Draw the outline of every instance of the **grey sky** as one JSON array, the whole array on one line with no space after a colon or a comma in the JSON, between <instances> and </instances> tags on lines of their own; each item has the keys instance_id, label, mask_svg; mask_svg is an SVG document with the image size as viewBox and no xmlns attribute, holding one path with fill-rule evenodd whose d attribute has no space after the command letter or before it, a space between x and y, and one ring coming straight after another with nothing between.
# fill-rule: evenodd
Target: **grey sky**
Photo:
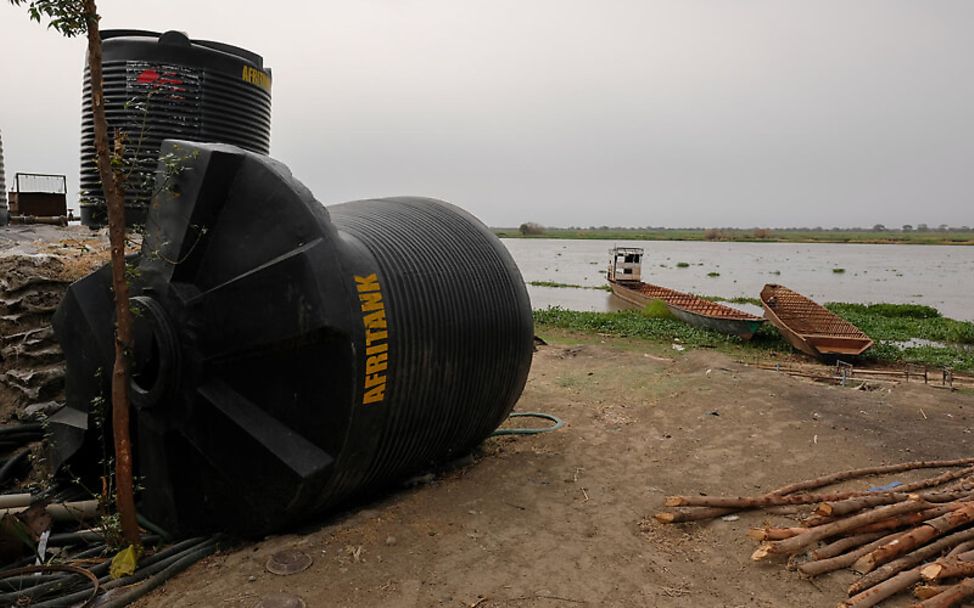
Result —
<instances>
[{"instance_id":1,"label":"grey sky","mask_svg":"<svg viewBox=\"0 0 974 608\"><path fill-rule=\"evenodd\" d=\"M463 206L491 225L514 225L530 220L550 225L785 226L791 225L974 224L971 185L974 168L974 2L922 0L742 0L602 1L534 0L359 0L354 2L222 0L100 0L104 28L180 29L192 37L223 41L259 52L274 72L272 150L325 204L364 197L407 194L436 196ZM83 40L63 40L0 0L0 62L4 73L0 113L8 175L18 170L68 173L73 194L77 192Z\"/></svg>"}]
</instances>

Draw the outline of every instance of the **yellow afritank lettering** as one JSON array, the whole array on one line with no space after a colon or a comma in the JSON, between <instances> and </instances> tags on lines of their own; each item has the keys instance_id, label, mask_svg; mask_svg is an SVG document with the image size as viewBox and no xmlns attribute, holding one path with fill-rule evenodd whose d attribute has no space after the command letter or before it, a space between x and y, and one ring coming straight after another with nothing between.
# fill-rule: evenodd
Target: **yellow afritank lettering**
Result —
<instances>
[{"instance_id":1,"label":"yellow afritank lettering","mask_svg":"<svg viewBox=\"0 0 974 608\"><path fill-rule=\"evenodd\" d=\"M373 374L371 375L367 375L365 381L365 388L368 389L372 388L376 386L383 385L386 383L386 376L382 374Z\"/></svg>"},{"instance_id":2,"label":"yellow afritank lettering","mask_svg":"<svg viewBox=\"0 0 974 608\"><path fill-rule=\"evenodd\" d=\"M356 283L358 293L378 291L380 290L377 275L374 273L365 277L355 276L354 279Z\"/></svg>"},{"instance_id":3,"label":"yellow afritank lettering","mask_svg":"<svg viewBox=\"0 0 974 608\"><path fill-rule=\"evenodd\" d=\"M269 74L259 69L245 65L242 69L242 80L251 84L259 87L269 92L271 88L271 78Z\"/></svg>"},{"instance_id":4,"label":"yellow afritank lettering","mask_svg":"<svg viewBox=\"0 0 974 608\"><path fill-rule=\"evenodd\" d=\"M369 357L366 362L366 368L365 373L369 375L387 370L387 354L381 354Z\"/></svg>"},{"instance_id":5,"label":"yellow afritank lettering","mask_svg":"<svg viewBox=\"0 0 974 608\"><path fill-rule=\"evenodd\" d=\"M363 316L363 322L366 327L370 329L382 329L387 328L384 308L380 310Z\"/></svg>"},{"instance_id":6,"label":"yellow afritank lettering","mask_svg":"<svg viewBox=\"0 0 974 608\"><path fill-rule=\"evenodd\" d=\"M362 314L362 320L365 331L365 353L362 405L377 403L384 401L387 378L386 372L389 368L388 328L384 302L377 274L373 273L366 276L353 276Z\"/></svg>"},{"instance_id":7,"label":"yellow afritank lettering","mask_svg":"<svg viewBox=\"0 0 974 608\"><path fill-rule=\"evenodd\" d=\"M367 355L374 355L379 353L383 353L388 351L388 344L383 343L373 346L367 347L366 352Z\"/></svg>"},{"instance_id":8,"label":"yellow afritank lettering","mask_svg":"<svg viewBox=\"0 0 974 608\"><path fill-rule=\"evenodd\" d=\"M385 382L367 391L366 392L363 398L363 404L370 404L380 402L384 400Z\"/></svg>"},{"instance_id":9,"label":"yellow afritank lettering","mask_svg":"<svg viewBox=\"0 0 974 608\"><path fill-rule=\"evenodd\" d=\"M370 312L384 309L384 305L382 301L382 293L377 291L375 292L360 293L359 297L361 304L361 312Z\"/></svg>"}]
</instances>

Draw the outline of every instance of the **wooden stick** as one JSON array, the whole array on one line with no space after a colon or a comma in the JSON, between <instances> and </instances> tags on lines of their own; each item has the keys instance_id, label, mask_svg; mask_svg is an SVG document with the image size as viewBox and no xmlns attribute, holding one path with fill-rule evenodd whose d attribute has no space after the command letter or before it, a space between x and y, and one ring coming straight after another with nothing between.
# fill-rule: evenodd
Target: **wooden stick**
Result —
<instances>
[{"instance_id":1,"label":"wooden stick","mask_svg":"<svg viewBox=\"0 0 974 608\"><path fill-rule=\"evenodd\" d=\"M932 468L947 468L974 464L974 458L948 460L918 461L853 469L834 473L813 479L796 482L782 486L764 496L783 495L815 489L852 479L877 475L890 474L912 470ZM741 509L722 508L706 509L701 509L696 512L661 512L655 516L657 520L663 523L678 523L711 519L734 513Z\"/></svg>"},{"instance_id":2,"label":"wooden stick","mask_svg":"<svg viewBox=\"0 0 974 608\"><path fill-rule=\"evenodd\" d=\"M929 581L937 581L948 578L953 578L963 576L967 577L974 576L974 553L974 552L967 552L939 559L932 563L926 565L921 568L920 572L923 579Z\"/></svg>"},{"instance_id":3,"label":"wooden stick","mask_svg":"<svg viewBox=\"0 0 974 608\"><path fill-rule=\"evenodd\" d=\"M750 508L783 505L795 505L822 502L816 510L819 515L839 515L843 513L833 513L832 501L843 501L855 498L867 502L888 499L886 503L876 504L887 504L907 499L914 490L938 486L953 480L974 474L974 468L966 468L959 471L948 471L935 477L902 485L896 491L884 492L872 492L865 490L855 490L818 494L805 493L784 495L740 496L736 497L726 496L671 496L666 498L665 505L670 507L685 506L694 506L728 508Z\"/></svg>"},{"instance_id":4,"label":"wooden stick","mask_svg":"<svg viewBox=\"0 0 974 608\"><path fill-rule=\"evenodd\" d=\"M890 597L907 589L921 580L919 568L915 568L897 574L891 578L885 580L866 590L851 597L838 605L838 608L869 608Z\"/></svg>"},{"instance_id":5,"label":"wooden stick","mask_svg":"<svg viewBox=\"0 0 974 608\"><path fill-rule=\"evenodd\" d=\"M954 510L939 517L927 521L857 560L853 566L854 571L865 574L873 570L876 566L890 561L911 551L915 548L924 545L933 539L951 530L967 524L974 520L974 503L960 503L959 507Z\"/></svg>"},{"instance_id":6,"label":"wooden stick","mask_svg":"<svg viewBox=\"0 0 974 608\"><path fill-rule=\"evenodd\" d=\"M947 556L953 556L970 551L974 550L974 541L965 541L956 546L948 552Z\"/></svg>"},{"instance_id":7,"label":"wooden stick","mask_svg":"<svg viewBox=\"0 0 974 608\"><path fill-rule=\"evenodd\" d=\"M890 504L908 499L909 493L893 493L885 494L879 493L874 495L867 495L831 502L824 502L818 505L815 510L816 515L823 517L839 517L868 508ZM971 490L968 488L952 491L930 492L918 494L926 501L936 503L950 502L965 498L971 495Z\"/></svg>"},{"instance_id":8,"label":"wooden stick","mask_svg":"<svg viewBox=\"0 0 974 608\"><path fill-rule=\"evenodd\" d=\"M974 540L974 528L969 528L944 537L935 542L914 551L900 558L886 564L861 578L850 586L848 593L851 596L858 594L869 588L879 584L900 572L912 567L940 554L945 550L970 540ZM920 574L918 569L916 573L919 581Z\"/></svg>"},{"instance_id":9,"label":"wooden stick","mask_svg":"<svg viewBox=\"0 0 974 608\"><path fill-rule=\"evenodd\" d=\"M888 496L895 493L872 493L860 490L817 494L806 493L786 495L736 496L668 496L665 501L665 507L685 507L690 506L723 508L746 509L785 505L799 505L827 501L838 501L850 498L866 496Z\"/></svg>"},{"instance_id":10,"label":"wooden stick","mask_svg":"<svg viewBox=\"0 0 974 608\"><path fill-rule=\"evenodd\" d=\"M753 528L748 531L747 536L752 539L758 541L765 541L782 540L797 535L806 531L806 528Z\"/></svg>"},{"instance_id":11,"label":"wooden stick","mask_svg":"<svg viewBox=\"0 0 974 608\"><path fill-rule=\"evenodd\" d=\"M872 532L874 533L858 534L842 538L813 551L809 552L810 561L816 561L831 558L842 554L850 549L862 546L886 535L881 532Z\"/></svg>"},{"instance_id":12,"label":"wooden stick","mask_svg":"<svg viewBox=\"0 0 974 608\"><path fill-rule=\"evenodd\" d=\"M905 514L870 524L859 529L855 532L862 533L890 530L907 526L912 526L928 520L945 514L953 510L953 506L942 505L914 513Z\"/></svg>"},{"instance_id":13,"label":"wooden stick","mask_svg":"<svg viewBox=\"0 0 974 608\"><path fill-rule=\"evenodd\" d=\"M896 533L891 535L883 536L848 553L840 554L826 558L822 558L806 562L798 567L801 572L807 576L813 577L847 567L853 563L856 559L895 537Z\"/></svg>"},{"instance_id":14,"label":"wooden stick","mask_svg":"<svg viewBox=\"0 0 974 608\"><path fill-rule=\"evenodd\" d=\"M949 608L958 604L964 600L974 595L974 579L966 578L958 584L951 587L939 594L918 604L915 604L913 608Z\"/></svg>"},{"instance_id":15,"label":"wooden stick","mask_svg":"<svg viewBox=\"0 0 974 608\"><path fill-rule=\"evenodd\" d=\"M712 519L739 511L735 509L701 508L688 511L681 511L663 512L657 513L654 517L662 523L680 523Z\"/></svg>"},{"instance_id":16,"label":"wooden stick","mask_svg":"<svg viewBox=\"0 0 974 608\"><path fill-rule=\"evenodd\" d=\"M768 555L777 554L789 554L794 553L818 541L828 537L859 528L867 524L904 513L922 510L929 507L930 503L917 499L882 507L846 518L832 523L808 529L805 533L788 539L763 544L752 555L752 560L760 560Z\"/></svg>"},{"instance_id":17,"label":"wooden stick","mask_svg":"<svg viewBox=\"0 0 974 608\"><path fill-rule=\"evenodd\" d=\"M919 585L914 588L913 592L915 597L921 600L929 599L943 592L951 587L950 585Z\"/></svg>"}]
</instances>

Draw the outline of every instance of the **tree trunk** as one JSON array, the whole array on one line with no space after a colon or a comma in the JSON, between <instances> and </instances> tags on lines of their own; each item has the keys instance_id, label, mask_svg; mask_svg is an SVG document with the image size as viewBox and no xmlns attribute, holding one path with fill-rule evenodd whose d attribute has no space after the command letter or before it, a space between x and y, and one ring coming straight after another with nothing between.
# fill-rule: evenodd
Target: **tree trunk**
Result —
<instances>
[{"instance_id":1,"label":"tree trunk","mask_svg":"<svg viewBox=\"0 0 974 608\"><path fill-rule=\"evenodd\" d=\"M115 358L112 376L112 425L115 449L116 502L125 541L132 545L138 545L140 541L134 498L129 414L127 357L132 347L133 322L129 304L129 290L125 275L125 226L124 195L119 175L113 170L108 140L108 128L104 105L101 39L95 0L84 0L84 11L87 22L88 59L90 73L97 163L106 201L111 252L112 281L116 311Z\"/></svg>"}]
</instances>

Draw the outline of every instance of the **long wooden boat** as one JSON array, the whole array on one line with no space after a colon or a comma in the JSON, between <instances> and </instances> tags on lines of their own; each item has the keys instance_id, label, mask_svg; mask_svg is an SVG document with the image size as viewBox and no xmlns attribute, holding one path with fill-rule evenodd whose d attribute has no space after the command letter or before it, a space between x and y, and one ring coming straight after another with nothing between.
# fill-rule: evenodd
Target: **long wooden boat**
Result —
<instances>
[{"instance_id":1,"label":"long wooden boat","mask_svg":"<svg viewBox=\"0 0 974 608\"><path fill-rule=\"evenodd\" d=\"M764 307L766 317L781 333L786 340L797 349L815 357L850 356L860 355L873 345L872 339L858 328L806 297L783 286L775 284L766 284L761 292L760 298Z\"/></svg>"},{"instance_id":2,"label":"long wooden boat","mask_svg":"<svg viewBox=\"0 0 974 608\"><path fill-rule=\"evenodd\" d=\"M613 294L628 302L643 307L654 301L659 301L664 303L673 316L697 328L708 329L731 335L735 335L744 340L749 340L765 320L761 317L737 310L733 308L692 295L663 287L641 282L621 281L609 280Z\"/></svg>"}]
</instances>

